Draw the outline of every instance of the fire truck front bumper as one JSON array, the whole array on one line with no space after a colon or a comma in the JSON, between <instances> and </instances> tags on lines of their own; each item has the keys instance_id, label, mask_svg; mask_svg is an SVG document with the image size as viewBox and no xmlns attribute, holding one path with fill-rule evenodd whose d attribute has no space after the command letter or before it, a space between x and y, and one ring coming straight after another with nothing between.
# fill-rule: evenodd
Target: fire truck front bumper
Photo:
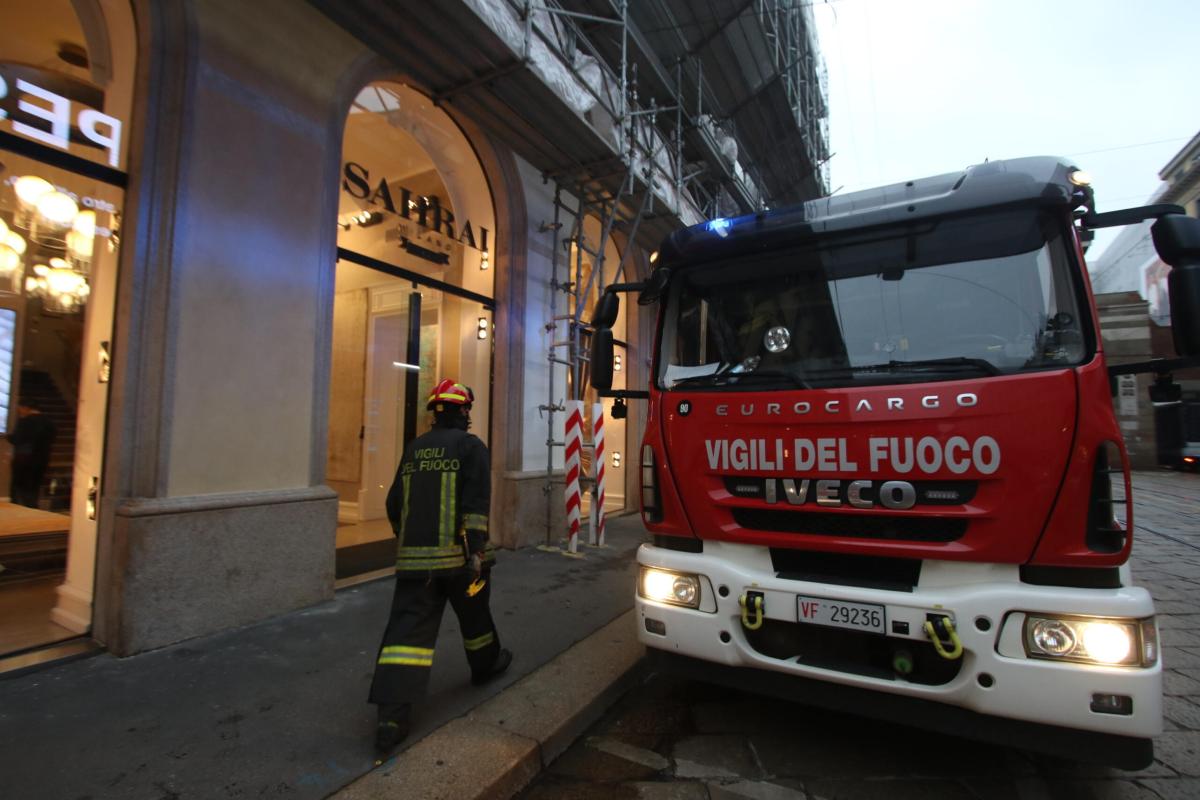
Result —
<instances>
[{"instance_id":1,"label":"fire truck front bumper","mask_svg":"<svg viewBox=\"0 0 1200 800\"><path fill-rule=\"evenodd\" d=\"M914 586L899 588L865 580L855 585L776 573L766 548L708 541L700 554L644 545L639 550L637 605L640 641L683 673L803 702L977 738L1011 744L1131 768L1145 767L1152 755L1151 740L1162 728L1162 675L1153 603L1148 591L1137 587L1098 589L1023 584L1016 566L926 561Z\"/></svg>"}]
</instances>

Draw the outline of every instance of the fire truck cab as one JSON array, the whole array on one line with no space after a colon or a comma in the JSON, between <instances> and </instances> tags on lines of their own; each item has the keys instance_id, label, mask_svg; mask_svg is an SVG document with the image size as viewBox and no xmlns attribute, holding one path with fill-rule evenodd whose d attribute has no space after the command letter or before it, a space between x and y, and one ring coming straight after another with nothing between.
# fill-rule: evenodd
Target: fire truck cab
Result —
<instances>
[{"instance_id":1,"label":"fire truck cab","mask_svg":"<svg viewBox=\"0 0 1200 800\"><path fill-rule=\"evenodd\" d=\"M1135 585L1128 564L1132 543L1129 465L1117 420L1082 249L1092 228L1155 218L1155 245L1168 264L1177 349L1187 358L1200 354L1200 224L1172 205L1097 214L1086 176L1070 163L1053 157L988 162L953 173L682 229L665 240L649 281L608 287L593 318L592 382L603 396L647 399L649 412L641 454L643 520L654 541L640 547L636 603L640 638L666 669L816 705L1128 768L1146 766L1161 727L1162 677L1154 604L1148 591ZM655 352L647 392L611 391L612 323L622 290L659 307Z\"/></svg>"}]
</instances>

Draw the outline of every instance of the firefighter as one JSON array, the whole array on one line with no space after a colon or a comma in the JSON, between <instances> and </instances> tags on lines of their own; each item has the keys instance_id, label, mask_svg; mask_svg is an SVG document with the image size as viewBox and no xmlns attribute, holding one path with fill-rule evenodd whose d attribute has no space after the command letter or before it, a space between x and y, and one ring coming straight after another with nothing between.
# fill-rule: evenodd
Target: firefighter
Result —
<instances>
[{"instance_id":1,"label":"firefighter","mask_svg":"<svg viewBox=\"0 0 1200 800\"><path fill-rule=\"evenodd\" d=\"M490 499L490 457L485 443L468 431L474 393L466 386L445 378L435 386L426 403L434 415L433 428L407 446L386 500L387 514L398 542L395 590L389 619L379 652L369 700L378 706L377 749L386 754L408 736L412 706L425 695L432 666L435 642L447 599L458 617L473 684L480 685L506 671L513 654L502 647L489 610L490 572L495 556L488 542L488 515Z\"/></svg>"}]
</instances>

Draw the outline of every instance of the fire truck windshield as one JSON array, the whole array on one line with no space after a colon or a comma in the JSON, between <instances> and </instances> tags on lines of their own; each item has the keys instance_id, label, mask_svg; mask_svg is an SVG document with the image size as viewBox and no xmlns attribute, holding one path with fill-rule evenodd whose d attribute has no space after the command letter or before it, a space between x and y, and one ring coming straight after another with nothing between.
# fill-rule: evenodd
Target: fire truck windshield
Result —
<instances>
[{"instance_id":1,"label":"fire truck windshield","mask_svg":"<svg viewBox=\"0 0 1200 800\"><path fill-rule=\"evenodd\" d=\"M765 252L748 242L746 256L678 269L668 293L659 363L659 386L666 389L765 390L947 380L1070 367L1091 357L1081 306L1076 261L1067 246L1066 224L1050 214L1021 210L923 222L896 228L814 239Z\"/></svg>"}]
</instances>

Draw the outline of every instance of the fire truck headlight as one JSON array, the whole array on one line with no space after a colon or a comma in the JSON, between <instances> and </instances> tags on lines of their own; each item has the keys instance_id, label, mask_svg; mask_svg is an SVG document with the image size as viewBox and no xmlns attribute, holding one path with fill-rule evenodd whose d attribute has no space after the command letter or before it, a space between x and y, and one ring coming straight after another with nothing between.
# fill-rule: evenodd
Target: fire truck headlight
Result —
<instances>
[{"instance_id":1,"label":"fire truck headlight","mask_svg":"<svg viewBox=\"0 0 1200 800\"><path fill-rule=\"evenodd\" d=\"M699 576L672 572L650 567L642 567L639 582L639 593L642 597L653 601L692 608L698 608L700 604L700 583Z\"/></svg>"},{"instance_id":2,"label":"fire truck headlight","mask_svg":"<svg viewBox=\"0 0 1200 800\"><path fill-rule=\"evenodd\" d=\"M1031 643L1043 654L1057 657L1069 655L1076 647L1076 636L1070 625L1060 620L1043 619L1037 621L1032 627L1030 635Z\"/></svg>"},{"instance_id":3,"label":"fire truck headlight","mask_svg":"<svg viewBox=\"0 0 1200 800\"><path fill-rule=\"evenodd\" d=\"M1087 624L1083 631L1083 645L1089 655L1098 662L1106 664L1118 664L1126 661L1133 649L1133 643L1136 637L1130 626L1105 622Z\"/></svg>"},{"instance_id":4,"label":"fire truck headlight","mask_svg":"<svg viewBox=\"0 0 1200 800\"><path fill-rule=\"evenodd\" d=\"M1024 627L1026 651L1029 657L1115 666L1151 666L1157 659L1157 647L1153 619L1139 621L1031 616L1026 618Z\"/></svg>"}]
</instances>

